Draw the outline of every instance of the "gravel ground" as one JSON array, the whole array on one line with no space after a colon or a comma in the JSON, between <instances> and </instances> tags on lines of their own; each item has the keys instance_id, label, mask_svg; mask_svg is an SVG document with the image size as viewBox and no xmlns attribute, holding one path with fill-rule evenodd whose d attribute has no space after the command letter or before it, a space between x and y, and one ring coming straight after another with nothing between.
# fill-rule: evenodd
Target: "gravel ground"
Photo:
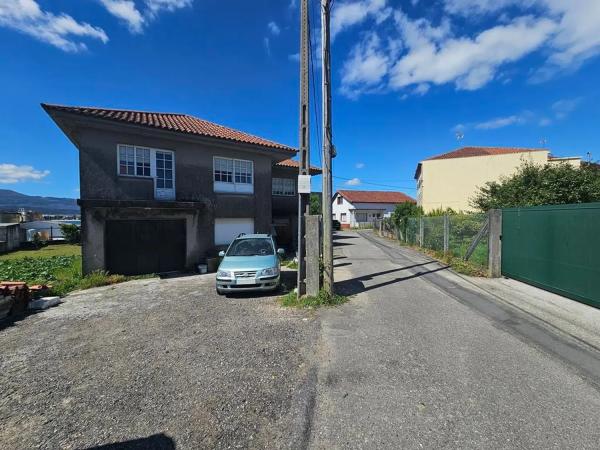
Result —
<instances>
[{"instance_id":1,"label":"gravel ground","mask_svg":"<svg viewBox=\"0 0 600 450\"><path fill-rule=\"evenodd\" d=\"M196 276L167 280L143 280L77 293L68 297L62 305L32 316L0 330L0 449L85 448L123 442L122 448L283 448L302 445L307 426L304 422L310 407L311 373L310 352L314 351L320 322L311 313L279 308L274 297L225 298L215 295L213 276Z\"/></svg>"}]
</instances>

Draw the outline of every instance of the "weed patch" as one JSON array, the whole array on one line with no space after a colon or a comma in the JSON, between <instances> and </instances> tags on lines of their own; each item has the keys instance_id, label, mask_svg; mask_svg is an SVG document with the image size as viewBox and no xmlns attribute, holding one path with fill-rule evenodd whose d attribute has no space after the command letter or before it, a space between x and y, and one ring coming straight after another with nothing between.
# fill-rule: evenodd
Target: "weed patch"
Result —
<instances>
[{"instance_id":1,"label":"weed patch","mask_svg":"<svg viewBox=\"0 0 600 450\"><path fill-rule=\"evenodd\" d=\"M306 296L298 299L296 294L293 290L280 298L281 305L286 307L305 308L311 309L321 307L336 306L346 302L350 299L345 296L335 294L331 295L328 294L322 289L317 296Z\"/></svg>"}]
</instances>

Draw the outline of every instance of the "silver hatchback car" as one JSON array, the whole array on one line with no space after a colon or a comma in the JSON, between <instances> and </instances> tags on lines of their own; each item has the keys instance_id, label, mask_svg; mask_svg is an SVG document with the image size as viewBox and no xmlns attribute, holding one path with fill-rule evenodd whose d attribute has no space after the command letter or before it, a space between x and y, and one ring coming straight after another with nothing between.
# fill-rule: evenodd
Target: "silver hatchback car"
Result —
<instances>
[{"instance_id":1,"label":"silver hatchback car","mask_svg":"<svg viewBox=\"0 0 600 450\"><path fill-rule=\"evenodd\" d=\"M280 280L280 263L279 256L285 253L283 249L275 250L275 243L271 235L264 234L239 235L230 245L226 251L220 251L219 256L223 258L219 266L216 277L216 289L218 294L253 291L272 291L278 288Z\"/></svg>"}]
</instances>

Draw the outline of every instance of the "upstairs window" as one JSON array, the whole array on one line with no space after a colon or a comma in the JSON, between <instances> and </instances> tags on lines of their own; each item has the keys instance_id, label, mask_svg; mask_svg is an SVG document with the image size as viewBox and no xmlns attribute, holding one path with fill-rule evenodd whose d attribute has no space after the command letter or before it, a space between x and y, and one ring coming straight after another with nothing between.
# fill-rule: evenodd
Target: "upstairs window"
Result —
<instances>
[{"instance_id":1,"label":"upstairs window","mask_svg":"<svg viewBox=\"0 0 600 450\"><path fill-rule=\"evenodd\" d=\"M339 205L343 204L343 198L342 196L338 196L337 199L337 204Z\"/></svg>"},{"instance_id":2,"label":"upstairs window","mask_svg":"<svg viewBox=\"0 0 600 450\"><path fill-rule=\"evenodd\" d=\"M215 157L213 162L214 184L214 188L215 192L248 193L253 193L253 161L226 158L220 157Z\"/></svg>"},{"instance_id":3,"label":"upstairs window","mask_svg":"<svg viewBox=\"0 0 600 450\"><path fill-rule=\"evenodd\" d=\"M146 177L151 177L151 151L149 148L139 147L128 145L118 145L119 175Z\"/></svg>"},{"instance_id":4,"label":"upstairs window","mask_svg":"<svg viewBox=\"0 0 600 450\"><path fill-rule=\"evenodd\" d=\"M119 175L128 175L135 176L135 149L133 146L119 145L118 151L119 155Z\"/></svg>"},{"instance_id":5,"label":"upstairs window","mask_svg":"<svg viewBox=\"0 0 600 450\"><path fill-rule=\"evenodd\" d=\"M272 194L279 196L295 196L296 190L295 179L281 178L273 178L272 183Z\"/></svg>"}]
</instances>

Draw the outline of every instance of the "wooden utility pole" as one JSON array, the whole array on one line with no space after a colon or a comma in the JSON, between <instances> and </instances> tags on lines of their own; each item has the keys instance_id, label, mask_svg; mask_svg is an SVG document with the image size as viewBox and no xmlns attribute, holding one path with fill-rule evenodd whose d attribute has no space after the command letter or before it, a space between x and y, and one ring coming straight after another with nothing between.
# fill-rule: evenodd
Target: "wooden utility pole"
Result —
<instances>
[{"instance_id":1,"label":"wooden utility pole","mask_svg":"<svg viewBox=\"0 0 600 450\"><path fill-rule=\"evenodd\" d=\"M300 47L300 113L299 136L299 178L298 187L300 186L300 179L304 176L310 176L310 152L309 129L309 17L308 0L301 0L301 12L300 16L301 24ZM299 298L306 293L306 287L305 280L306 276L305 245L305 236L304 215L309 213L310 201L310 193L301 193L298 188L298 233L297 242L298 249L297 294Z\"/></svg>"},{"instance_id":2,"label":"wooden utility pole","mask_svg":"<svg viewBox=\"0 0 600 450\"><path fill-rule=\"evenodd\" d=\"M330 0L321 0L322 42L322 75L323 89L322 93L323 107L323 139L322 158L323 164L322 187L323 245L323 262L324 266L323 283L323 289L329 294L333 293L334 280L333 271L332 213L331 199L332 195L332 155L333 151L332 138L331 109L331 74L330 51Z\"/></svg>"}]
</instances>

